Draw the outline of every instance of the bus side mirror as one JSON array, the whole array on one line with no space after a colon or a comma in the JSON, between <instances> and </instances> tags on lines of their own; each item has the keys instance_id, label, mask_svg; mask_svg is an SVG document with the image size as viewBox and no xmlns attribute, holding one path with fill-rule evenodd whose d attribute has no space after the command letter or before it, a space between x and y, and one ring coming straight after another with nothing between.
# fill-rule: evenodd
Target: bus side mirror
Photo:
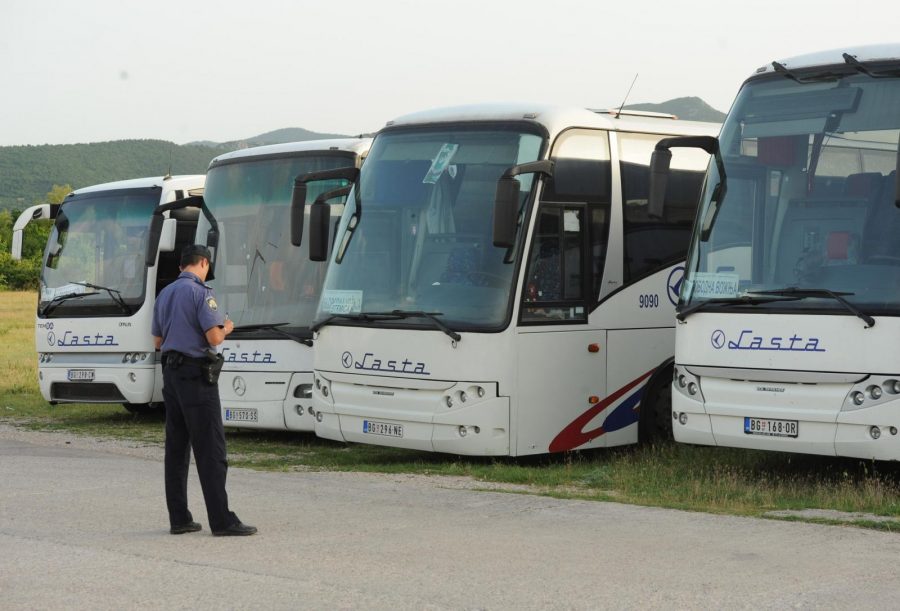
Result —
<instances>
[{"instance_id":1,"label":"bus side mirror","mask_svg":"<svg viewBox=\"0 0 900 611\"><path fill-rule=\"evenodd\" d=\"M295 181L292 194L290 209L290 218L291 244L296 247L301 246L304 222L304 210L307 193L307 186L306 182Z\"/></svg>"},{"instance_id":2,"label":"bus side mirror","mask_svg":"<svg viewBox=\"0 0 900 611\"><path fill-rule=\"evenodd\" d=\"M520 181L515 178L501 178L497 182L493 216L493 245L502 248L510 248L514 247L517 230L519 198L521 186Z\"/></svg>"},{"instance_id":3,"label":"bus side mirror","mask_svg":"<svg viewBox=\"0 0 900 611\"><path fill-rule=\"evenodd\" d=\"M13 228L11 250L12 259L21 261L23 242L23 233L26 226L32 221L50 219L54 218L58 207L50 204L38 204L27 209L21 213L14 223Z\"/></svg>"},{"instance_id":4,"label":"bus side mirror","mask_svg":"<svg viewBox=\"0 0 900 611\"><path fill-rule=\"evenodd\" d=\"M324 261L328 259L328 254L331 214L331 207L327 203L316 201L310 208L309 247L309 259L312 261Z\"/></svg>"},{"instance_id":5,"label":"bus side mirror","mask_svg":"<svg viewBox=\"0 0 900 611\"><path fill-rule=\"evenodd\" d=\"M148 234L147 249L145 255L145 265L152 268L156 263L157 255L163 227L164 219L161 214L153 214L151 218L150 226Z\"/></svg>"},{"instance_id":6,"label":"bus side mirror","mask_svg":"<svg viewBox=\"0 0 900 611\"><path fill-rule=\"evenodd\" d=\"M664 210L665 195L666 191L672 155L668 149L656 149L652 154L650 164L649 198L648 205L648 215L653 218L662 218Z\"/></svg>"},{"instance_id":7,"label":"bus side mirror","mask_svg":"<svg viewBox=\"0 0 900 611\"><path fill-rule=\"evenodd\" d=\"M158 248L158 252L174 252L176 245L176 239L177 219L173 218L164 219L162 226L160 241Z\"/></svg>"}]
</instances>

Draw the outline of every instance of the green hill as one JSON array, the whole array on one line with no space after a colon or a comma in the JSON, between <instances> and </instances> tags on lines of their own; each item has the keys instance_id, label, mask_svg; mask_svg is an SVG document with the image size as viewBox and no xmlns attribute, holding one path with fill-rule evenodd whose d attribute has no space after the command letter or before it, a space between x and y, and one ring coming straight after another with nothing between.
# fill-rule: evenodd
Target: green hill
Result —
<instances>
[{"instance_id":1,"label":"green hill","mask_svg":"<svg viewBox=\"0 0 900 611\"><path fill-rule=\"evenodd\" d=\"M206 141L182 145L160 140L126 140L83 144L20 146L0 146L0 209L21 209L43 200L54 184L60 185L67 184L77 188L113 181L166 174L204 174L212 158L222 153L252 146L337 137L341 135L319 133L299 128L285 128L241 140L222 143Z\"/></svg>"},{"instance_id":2,"label":"green hill","mask_svg":"<svg viewBox=\"0 0 900 611\"><path fill-rule=\"evenodd\" d=\"M623 109L632 110L638 110L674 114L681 120L704 121L722 123L726 115L710 106L698 97L682 97L659 103L645 103L625 105Z\"/></svg>"}]
</instances>

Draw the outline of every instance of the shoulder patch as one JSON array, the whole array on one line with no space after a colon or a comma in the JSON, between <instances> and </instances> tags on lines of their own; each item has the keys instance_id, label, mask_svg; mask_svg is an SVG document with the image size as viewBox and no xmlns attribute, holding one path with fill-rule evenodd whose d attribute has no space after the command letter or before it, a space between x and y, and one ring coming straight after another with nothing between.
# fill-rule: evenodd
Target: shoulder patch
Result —
<instances>
[{"instance_id":1,"label":"shoulder patch","mask_svg":"<svg viewBox=\"0 0 900 611\"><path fill-rule=\"evenodd\" d=\"M213 297L209 297L205 300L210 310L215 311L217 311L218 307L216 302L214 298Z\"/></svg>"}]
</instances>

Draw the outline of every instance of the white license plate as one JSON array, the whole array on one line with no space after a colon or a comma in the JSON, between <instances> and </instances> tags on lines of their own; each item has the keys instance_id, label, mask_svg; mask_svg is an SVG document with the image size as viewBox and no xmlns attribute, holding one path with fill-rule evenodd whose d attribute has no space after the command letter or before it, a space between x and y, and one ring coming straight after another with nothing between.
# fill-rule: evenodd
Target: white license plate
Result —
<instances>
[{"instance_id":1,"label":"white license plate","mask_svg":"<svg viewBox=\"0 0 900 611\"><path fill-rule=\"evenodd\" d=\"M745 434L781 437L789 437L794 438L798 437L799 424L797 420L784 420L744 417L744 430Z\"/></svg>"},{"instance_id":2,"label":"white license plate","mask_svg":"<svg viewBox=\"0 0 900 611\"><path fill-rule=\"evenodd\" d=\"M73 381L93 381L95 376L95 371L92 369L71 369L67 371L67 376L68 380Z\"/></svg>"},{"instance_id":3,"label":"white license plate","mask_svg":"<svg viewBox=\"0 0 900 611\"><path fill-rule=\"evenodd\" d=\"M363 423L363 433L386 436L397 437L403 437L403 425L364 420Z\"/></svg>"},{"instance_id":4,"label":"white license plate","mask_svg":"<svg viewBox=\"0 0 900 611\"><path fill-rule=\"evenodd\" d=\"M225 421L234 422L258 422L258 410L255 408L225 408Z\"/></svg>"}]
</instances>

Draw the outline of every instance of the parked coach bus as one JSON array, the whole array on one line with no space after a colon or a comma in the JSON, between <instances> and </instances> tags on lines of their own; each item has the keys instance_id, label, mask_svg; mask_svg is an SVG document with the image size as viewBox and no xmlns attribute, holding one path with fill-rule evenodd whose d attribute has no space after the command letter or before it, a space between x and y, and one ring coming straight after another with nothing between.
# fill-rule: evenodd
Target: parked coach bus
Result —
<instances>
[{"instance_id":1,"label":"parked coach bus","mask_svg":"<svg viewBox=\"0 0 900 611\"><path fill-rule=\"evenodd\" d=\"M109 183L76 190L59 206L39 205L24 211L15 224L14 257L21 256L21 232L30 220L55 218L43 257L35 331L39 384L43 397L51 403L121 403L130 411L139 412L162 407L162 380L150 330L156 294L179 275L178 251L192 242L201 208L174 202L203 193L204 175L146 178ZM151 220L155 212L162 215L155 231L151 231Z\"/></svg>"},{"instance_id":2,"label":"parked coach bus","mask_svg":"<svg viewBox=\"0 0 900 611\"><path fill-rule=\"evenodd\" d=\"M208 171L204 200L211 215L201 217L195 241L210 246L214 256L213 277L209 281L216 291L218 302L234 321L235 329L219 348L225 359L219 382L224 425L234 427L311 431L314 427L311 398L312 380L312 335L308 328L314 316L325 272L325 264L310 261L306 250L292 246L289 221L295 177L309 173L346 168L358 169L372 140L354 138L281 144L251 148L213 158ZM341 186L346 182L336 178L311 184L310 199ZM332 208L336 223L342 209L339 199ZM301 214L305 202L298 203Z\"/></svg>"},{"instance_id":3,"label":"parked coach bus","mask_svg":"<svg viewBox=\"0 0 900 611\"><path fill-rule=\"evenodd\" d=\"M900 459L900 268L900 183L898 179L898 141L900 137L900 45L831 51L773 63L758 70L742 86L718 138L703 145L716 158L708 173L690 251L678 312L673 414L675 440L691 443L888 460ZM653 163L664 176L666 149L697 143L665 142Z\"/></svg>"},{"instance_id":4,"label":"parked coach bus","mask_svg":"<svg viewBox=\"0 0 900 611\"><path fill-rule=\"evenodd\" d=\"M640 435L664 434L671 428L668 392L674 343L674 306L707 155L695 151L681 152L673 163L672 187L661 211L647 209L649 160L656 141L671 135L714 135L717 126L675 120L673 116L527 106L478 106L423 112L393 121L377 134L363 170L345 174L354 182L334 244L317 317L313 401L317 436L333 439L470 455L523 455L634 443ZM310 239L327 228L322 207L311 214Z\"/></svg>"}]
</instances>

